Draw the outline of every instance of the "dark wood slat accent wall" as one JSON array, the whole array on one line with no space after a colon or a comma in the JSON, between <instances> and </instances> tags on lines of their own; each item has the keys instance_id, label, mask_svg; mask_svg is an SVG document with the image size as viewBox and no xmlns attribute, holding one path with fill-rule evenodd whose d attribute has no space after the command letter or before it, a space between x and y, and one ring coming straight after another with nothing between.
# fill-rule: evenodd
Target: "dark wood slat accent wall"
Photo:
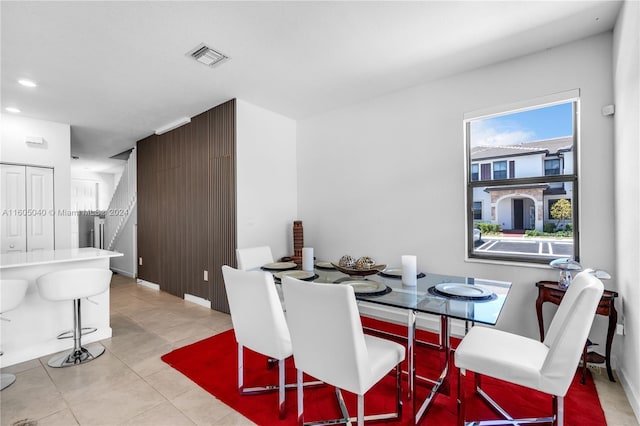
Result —
<instances>
[{"instance_id":1,"label":"dark wood slat accent wall","mask_svg":"<svg viewBox=\"0 0 640 426\"><path fill-rule=\"evenodd\" d=\"M204 281L204 270L209 271L209 256L208 252L209 236L208 210L209 206L209 145L208 137L209 127L209 113L205 112L193 118L189 129L190 133L185 142L185 177L186 183L183 189L186 199L184 213L184 233L189 236L185 241L184 261L186 278L184 292L206 299L210 300L209 281Z\"/></svg>"},{"instance_id":2,"label":"dark wood slat accent wall","mask_svg":"<svg viewBox=\"0 0 640 426\"><path fill-rule=\"evenodd\" d=\"M158 182L159 146L156 135L152 135L138 142L137 147L137 205L138 223L137 227L138 239L138 257L144 260L138 267L138 277L149 282L158 283L160 279L159 263L160 255L158 235L156 231L159 227L158 206L158 200L163 197L157 193L162 189Z\"/></svg>"},{"instance_id":3,"label":"dark wood slat accent wall","mask_svg":"<svg viewBox=\"0 0 640 426\"><path fill-rule=\"evenodd\" d=\"M235 99L209 111L210 131L209 135L211 172L209 217L210 229L210 238L209 250L212 262L212 272L210 276L212 309L229 313L228 304L221 269L222 265L236 266L235 254L236 242L236 215L235 144L236 140L235 125Z\"/></svg>"},{"instance_id":4,"label":"dark wood slat accent wall","mask_svg":"<svg viewBox=\"0 0 640 426\"><path fill-rule=\"evenodd\" d=\"M138 142L138 254L144 260L138 271L139 278L158 284L162 290L181 297L190 294L212 301L212 309L228 312L228 305L220 268L224 264L235 265L236 232L235 203L235 99L192 118L192 122L159 136L153 135ZM204 270L208 271L208 282L204 276Z\"/></svg>"}]
</instances>

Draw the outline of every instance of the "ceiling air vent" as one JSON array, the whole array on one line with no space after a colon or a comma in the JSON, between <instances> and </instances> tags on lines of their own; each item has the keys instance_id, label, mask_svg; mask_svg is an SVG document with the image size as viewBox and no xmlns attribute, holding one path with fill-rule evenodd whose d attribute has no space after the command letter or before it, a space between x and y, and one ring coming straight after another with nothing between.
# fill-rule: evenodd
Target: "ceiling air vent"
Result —
<instances>
[{"instance_id":1,"label":"ceiling air vent","mask_svg":"<svg viewBox=\"0 0 640 426\"><path fill-rule=\"evenodd\" d=\"M204 44L201 44L186 54L190 56L199 62L205 65L212 67L228 59L229 58L225 55L212 49Z\"/></svg>"}]
</instances>

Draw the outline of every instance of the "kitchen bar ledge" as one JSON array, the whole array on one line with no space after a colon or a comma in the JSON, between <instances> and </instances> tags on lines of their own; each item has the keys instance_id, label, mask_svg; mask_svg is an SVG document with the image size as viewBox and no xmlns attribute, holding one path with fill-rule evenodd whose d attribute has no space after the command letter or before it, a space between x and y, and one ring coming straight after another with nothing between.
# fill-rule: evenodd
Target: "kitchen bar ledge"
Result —
<instances>
[{"instance_id":1,"label":"kitchen bar ledge","mask_svg":"<svg viewBox=\"0 0 640 426\"><path fill-rule=\"evenodd\" d=\"M25 279L29 281L29 286L23 303L16 309L3 315L11 321L0 321L1 345L4 353L0 358L0 367L5 367L65 350L73 346L73 339L57 339L57 335L65 331L73 329L73 316L70 302L51 302L40 297L36 283L38 277L50 272L76 268L100 268L109 269L109 258L123 256L122 253L92 248L80 248L0 254L0 275L2 279ZM83 343L90 343L112 337L110 322L110 292L107 291L90 299L95 303L82 303L82 316L83 326L97 328L96 332L83 336Z\"/></svg>"}]
</instances>

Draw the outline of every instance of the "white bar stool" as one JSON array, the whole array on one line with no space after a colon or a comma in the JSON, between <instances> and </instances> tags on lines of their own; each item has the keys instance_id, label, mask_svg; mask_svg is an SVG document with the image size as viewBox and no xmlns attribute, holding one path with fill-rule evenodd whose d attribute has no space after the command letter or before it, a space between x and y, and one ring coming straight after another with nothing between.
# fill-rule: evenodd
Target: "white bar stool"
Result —
<instances>
[{"instance_id":1,"label":"white bar stool","mask_svg":"<svg viewBox=\"0 0 640 426\"><path fill-rule=\"evenodd\" d=\"M72 300L74 307L74 327L73 332L74 346L72 350L54 356L48 361L48 365L55 368L72 366L91 361L104 353L105 349L100 343L94 343L83 347L81 343L82 330L81 319L81 299L100 294L109 289L112 273L109 269L87 268L71 269L53 272L42 275L36 280L40 295L46 300L55 301L63 301Z\"/></svg>"},{"instance_id":2,"label":"white bar stool","mask_svg":"<svg viewBox=\"0 0 640 426\"><path fill-rule=\"evenodd\" d=\"M0 319L4 321L10 321L10 319L2 317L3 314L16 308L21 304L26 294L28 286L28 280L12 279L4 279L0 281ZM0 375L0 390L3 390L15 382L16 378L14 374L4 373ZM2 355L1 350L0 355Z\"/></svg>"}]
</instances>

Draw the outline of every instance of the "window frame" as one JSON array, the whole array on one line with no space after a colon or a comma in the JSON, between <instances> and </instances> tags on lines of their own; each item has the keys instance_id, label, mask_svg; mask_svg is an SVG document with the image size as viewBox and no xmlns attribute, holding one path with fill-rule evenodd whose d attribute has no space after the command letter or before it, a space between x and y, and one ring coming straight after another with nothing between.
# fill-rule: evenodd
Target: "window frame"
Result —
<instances>
[{"instance_id":1,"label":"window frame","mask_svg":"<svg viewBox=\"0 0 640 426\"><path fill-rule=\"evenodd\" d=\"M509 178L508 173L508 162L505 160L501 160L497 161L493 161L492 164L492 180L504 179L508 179ZM504 174L505 177L496 177L496 173ZM495 168L499 165L500 169ZM501 167L504 166L504 168Z\"/></svg>"},{"instance_id":2,"label":"window frame","mask_svg":"<svg viewBox=\"0 0 640 426\"><path fill-rule=\"evenodd\" d=\"M463 125L465 150L465 203L466 207L465 218L467 232L466 251L466 260L483 260L535 264L547 264L552 260L565 256L538 256L523 254L516 255L510 254L499 254L487 252L476 252L473 240L474 217L473 198L474 188L509 187L546 183L572 183L572 201L573 251L572 259L580 262L579 189L579 152L580 104L579 89L515 104L492 108L488 110L471 112L464 115ZM560 165L561 169L559 175L545 175L545 170L538 176L532 177L483 180L471 180L471 122L477 120L490 117L507 115L523 111L537 109L571 102L573 114L573 142L571 154L573 158L572 173L563 174L562 161ZM493 178L493 169L490 176ZM509 168L507 164L507 176Z\"/></svg>"},{"instance_id":3,"label":"window frame","mask_svg":"<svg viewBox=\"0 0 640 426\"><path fill-rule=\"evenodd\" d=\"M544 160L544 170L545 176L552 176L561 175L562 167L562 162L560 158L550 158ZM548 163L553 162L551 161L556 161L558 164L558 168L557 166L558 173L551 174L547 174L547 170L551 170L546 167Z\"/></svg>"},{"instance_id":4,"label":"window frame","mask_svg":"<svg viewBox=\"0 0 640 426\"><path fill-rule=\"evenodd\" d=\"M484 206L483 205L483 201L473 201L472 199L472 214L474 222L477 221L475 220L482 221L483 219L483 210ZM479 211L480 216L481 217L477 219L475 216L476 216L476 211ZM475 203L480 204L480 205L479 209L476 209L474 205L477 204Z\"/></svg>"}]
</instances>

